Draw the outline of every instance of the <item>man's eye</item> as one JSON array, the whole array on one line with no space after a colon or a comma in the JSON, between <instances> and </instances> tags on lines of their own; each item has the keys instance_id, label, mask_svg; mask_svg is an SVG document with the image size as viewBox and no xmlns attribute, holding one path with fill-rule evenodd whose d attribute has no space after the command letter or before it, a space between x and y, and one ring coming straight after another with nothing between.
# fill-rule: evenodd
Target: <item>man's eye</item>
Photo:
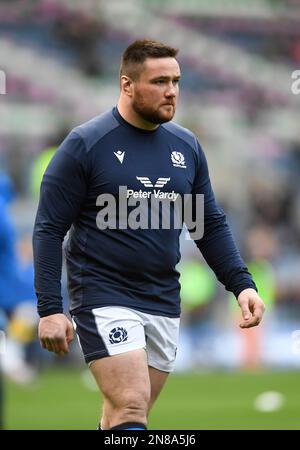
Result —
<instances>
[{"instance_id":1,"label":"man's eye","mask_svg":"<svg viewBox=\"0 0 300 450\"><path fill-rule=\"evenodd\" d=\"M160 85L164 83L164 80L156 80L155 83L156 84Z\"/></svg>"}]
</instances>

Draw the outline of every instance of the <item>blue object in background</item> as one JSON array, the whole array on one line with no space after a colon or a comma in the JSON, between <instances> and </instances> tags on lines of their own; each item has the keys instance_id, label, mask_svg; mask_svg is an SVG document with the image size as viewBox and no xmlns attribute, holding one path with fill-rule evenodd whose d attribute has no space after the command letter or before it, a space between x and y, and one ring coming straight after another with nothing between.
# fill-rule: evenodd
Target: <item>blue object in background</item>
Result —
<instances>
[{"instance_id":1,"label":"blue object in background","mask_svg":"<svg viewBox=\"0 0 300 450\"><path fill-rule=\"evenodd\" d=\"M10 178L4 173L0 173L0 308L9 314L14 308L18 300L16 291L17 287L17 265L16 242L16 234L14 226L9 214L8 206L14 198L14 190Z\"/></svg>"}]
</instances>

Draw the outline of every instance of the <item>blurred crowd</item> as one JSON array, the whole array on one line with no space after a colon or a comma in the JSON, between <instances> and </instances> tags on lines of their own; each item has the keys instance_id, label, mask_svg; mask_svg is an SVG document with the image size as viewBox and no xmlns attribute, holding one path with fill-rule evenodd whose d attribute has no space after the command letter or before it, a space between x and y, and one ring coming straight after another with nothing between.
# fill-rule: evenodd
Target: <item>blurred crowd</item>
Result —
<instances>
[{"instance_id":1,"label":"blurred crowd","mask_svg":"<svg viewBox=\"0 0 300 450\"><path fill-rule=\"evenodd\" d=\"M198 135L206 153L217 198L226 213L244 257L256 280L261 295L268 305L265 322L260 330L238 331L238 314L234 300L217 282L194 245L183 237L181 271L183 318L182 344L178 357L178 370L194 369L213 366L256 368L262 365L281 367L299 367L300 356L292 353L292 333L298 326L300 315L300 134L299 128L300 100L290 92L290 78L286 78L286 90L276 90L276 75L300 69L300 15L296 3L285 1L285 10L280 2L262 1L262 14L248 14L216 14L206 6L205 15L198 11L176 12L176 8L162 11L161 15L171 26L179 26L186 46L179 48L183 77L177 121L191 129ZM8 339L4 370L17 381L31 381L42 360L47 361L36 340L36 317L31 248L31 234L41 176L49 160L70 128L113 105L117 98L107 93L117 93L119 60L123 48L136 38L135 27L123 29L120 22L117 27L105 4L92 2L84 8L77 2L46 0L25 2L15 1L0 2L0 68L7 73L7 95L1 97L0 111L3 116L0 127L0 287L1 328L6 330ZM191 56L188 37L191 31L217 50L221 45L237 59L220 62ZM254 70L241 75L240 65L246 57L269 73L271 78L258 81L260 73ZM5 47L10 49L11 58L16 57L15 66L2 58ZM154 1L151 13L156 14L162 2ZM51 59L53 72L42 64ZM64 299L67 306L67 288L63 282ZM146 12L151 2L141 2ZM265 6L270 5L270 14L265 14ZM153 38L160 39L159 28ZM74 349L75 360L79 353Z\"/></svg>"}]
</instances>

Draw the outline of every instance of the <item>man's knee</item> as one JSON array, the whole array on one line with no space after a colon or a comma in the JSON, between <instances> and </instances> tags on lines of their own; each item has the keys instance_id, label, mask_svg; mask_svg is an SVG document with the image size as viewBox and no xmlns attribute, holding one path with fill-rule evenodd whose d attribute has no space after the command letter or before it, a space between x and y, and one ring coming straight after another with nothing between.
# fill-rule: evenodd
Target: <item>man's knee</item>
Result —
<instances>
[{"instance_id":1,"label":"man's knee","mask_svg":"<svg viewBox=\"0 0 300 450\"><path fill-rule=\"evenodd\" d=\"M147 411L150 401L150 390L146 389L138 391L130 389L131 390L124 390L122 394L119 396L116 407L123 410L135 412L133 411Z\"/></svg>"},{"instance_id":2,"label":"man's knee","mask_svg":"<svg viewBox=\"0 0 300 450\"><path fill-rule=\"evenodd\" d=\"M124 391L119 397L117 401L116 399L112 405L110 402L110 410L112 414L109 421L110 423L110 427L114 426L119 423L128 422L140 422L146 424L147 420L148 411L150 400L150 392L144 391L139 392L130 390L131 391Z\"/></svg>"}]
</instances>

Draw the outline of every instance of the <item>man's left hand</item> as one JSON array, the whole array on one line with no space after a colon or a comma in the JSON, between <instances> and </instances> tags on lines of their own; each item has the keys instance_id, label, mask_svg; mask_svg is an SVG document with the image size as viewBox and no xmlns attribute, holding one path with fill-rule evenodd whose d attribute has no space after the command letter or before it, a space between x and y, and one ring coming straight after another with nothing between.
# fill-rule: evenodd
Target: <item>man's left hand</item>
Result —
<instances>
[{"instance_id":1,"label":"man's left hand","mask_svg":"<svg viewBox=\"0 0 300 450\"><path fill-rule=\"evenodd\" d=\"M243 320L240 324L240 328L250 328L259 325L262 319L265 309L264 303L255 290L251 288L243 290L239 295L237 299L239 305L242 311Z\"/></svg>"}]
</instances>

